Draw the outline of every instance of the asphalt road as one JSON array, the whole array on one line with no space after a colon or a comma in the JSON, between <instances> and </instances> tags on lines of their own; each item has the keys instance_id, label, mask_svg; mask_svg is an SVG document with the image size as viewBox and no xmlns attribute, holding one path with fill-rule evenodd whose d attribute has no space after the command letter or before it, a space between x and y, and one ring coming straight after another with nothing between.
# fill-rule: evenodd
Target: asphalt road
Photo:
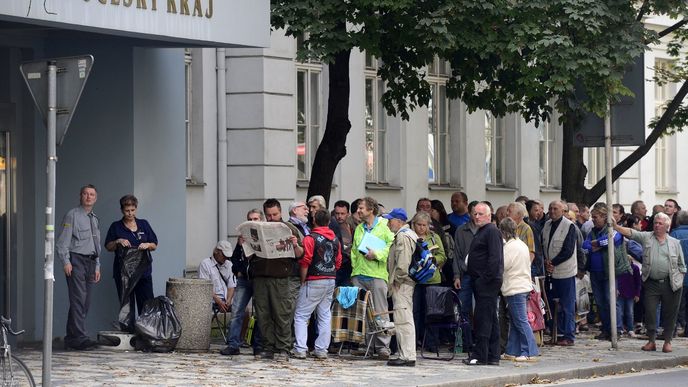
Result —
<instances>
[{"instance_id":1,"label":"asphalt road","mask_svg":"<svg viewBox=\"0 0 688 387\"><path fill-rule=\"evenodd\" d=\"M554 384L549 384L549 386L564 386L568 387L573 386L596 387L631 387L635 386L650 387L679 387L688 386L688 368L674 368L676 369L646 371L637 373L615 376L604 377L587 380L571 380Z\"/></svg>"}]
</instances>

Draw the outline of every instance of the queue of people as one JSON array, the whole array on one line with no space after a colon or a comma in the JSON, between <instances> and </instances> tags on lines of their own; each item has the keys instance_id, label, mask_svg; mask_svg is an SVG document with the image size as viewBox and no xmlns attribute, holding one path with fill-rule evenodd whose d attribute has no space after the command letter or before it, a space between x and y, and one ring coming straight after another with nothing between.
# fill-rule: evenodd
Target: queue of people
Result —
<instances>
[{"instance_id":1,"label":"queue of people","mask_svg":"<svg viewBox=\"0 0 688 387\"><path fill-rule=\"evenodd\" d=\"M268 198L261 209L247 211L247 222L280 222L289 229L287 255L262 257L244 253L245 238L239 236L233 249L229 241L220 241L199 267L199 276L213 281L213 308L232 315L222 355L239 355L246 307L252 301L256 325L252 349L256 359L288 360L306 358L309 354L318 359L327 359L331 344L331 307L336 286L352 286L368 291L378 319L384 325L393 319L396 337L373 335L371 345L378 359L387 360L388 366L416 366L417 346L437 354L442 346L454 351L453 337L438 329L425 326L426 295L431 287L451 287L459 301L466 366L499 365L501 361L536 361L540 351L528 315L528 303L534 292L546 296L548 308L556 310L557 336L550 341L559 346L575 346L576 334L600 322L599 340L611 339L610 308L617 307L617 330L629 336L646 335L648 342L639 349L654 352L657 338L663 338L662 352L672 352L671 342L680 325L687 336L688 313L678 315L687 298L688 216L672 199L650 217L643 202L636 201L627 215L622 206L598 203L591 207L555 200L549 204L547 213L542 202L521 197L495 211L488 201L469 202L466 194L458 191L451 196L451 213L447 213L440 201L421 198L412 217L402 207L386 211L372 196L352 202L337 201L330 212L323 196L316 195L303 202L293 202L288 208L289 219L283 220L281 202ZM79 206L66 213L56 245L57 256L62 260L69 290L70 306L65 345L74 350L90 349L96 344L86 334L85 322L92 284L100 280L100 231L93 207L97 198L96 188L89 185L81 189ZM131 194L119 200L123 218L111 224L104 245L107 250L115 252L114 269L119 298L140 311L146 300L153 298L150 266L127 295L117 277L126 248L154 252L159 242L149 222L135 217L139 201ZM408 271L420 240L431 246L433 264L437 270L420 284ZM616 306L609 304L609 260L613 259L618 294ZM578 287L587 286L593 309L580 302ZM607 238L606 221L610 209L615 216L613 239ZM614 257L608 257L608 244L613 244ZM365 242L373 239L380 245L373 247Z\"/></svg>"}]
</instances>

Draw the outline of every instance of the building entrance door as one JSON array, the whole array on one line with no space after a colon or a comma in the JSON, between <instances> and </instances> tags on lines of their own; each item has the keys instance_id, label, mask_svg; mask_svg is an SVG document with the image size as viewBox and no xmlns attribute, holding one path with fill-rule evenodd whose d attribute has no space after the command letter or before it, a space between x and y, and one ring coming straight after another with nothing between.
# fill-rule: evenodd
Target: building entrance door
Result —
<instances>
[{"instance_id":1,"label":"building entrance door","mask_svg":"<svg viewBox=\"0 0 688 387\"><path fill-rule=\"evenodd\" d=\"M10 150L10 126L12 122L11 111L11 105L5 104L0 104L0 263L2 266L0 270L0 303L2 315L10 318L11 296L13 285L13 279L11 273L16 270L12 266L10 250L11 243L10 206L11 165Z\"/></svg>"}]
</instances>

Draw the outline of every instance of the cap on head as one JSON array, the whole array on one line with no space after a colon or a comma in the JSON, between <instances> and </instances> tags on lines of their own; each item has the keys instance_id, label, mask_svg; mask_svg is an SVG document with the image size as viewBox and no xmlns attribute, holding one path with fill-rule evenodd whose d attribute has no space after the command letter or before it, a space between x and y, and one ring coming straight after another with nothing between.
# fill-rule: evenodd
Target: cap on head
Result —
<instances>
[{"instance_id":1,"label":"cap on head","mask_svg":"<svg viewBox=\"0 0 688 387\"><path fill-rule=\"evenodd\" d=\"M406 211L402 208L393 208L389 213L382 215L383 218L388 219L398 219L405 222L409 219L408 218Z\"/></svg>"},{"instance_id":2,"label":"cap on head","mask_svg":"<svg viewBox=\"0 0 688 387\"><path fill-rule=\"evenodd\" d=\"M225 257L230 258L232 255L233 251L231 243L228 241L223 240L218 242L215 248L221 251Z\"/></svg>"}]
</instances>

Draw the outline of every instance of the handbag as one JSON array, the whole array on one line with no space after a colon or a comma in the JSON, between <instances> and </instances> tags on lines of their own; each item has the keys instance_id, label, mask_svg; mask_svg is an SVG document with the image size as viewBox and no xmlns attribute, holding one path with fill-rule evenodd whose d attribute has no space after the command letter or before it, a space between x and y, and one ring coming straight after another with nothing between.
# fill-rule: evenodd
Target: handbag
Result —
<instances>
[{"instance_id":1,"label":"handbag","mask_svg":"<svg viewBox=\"0 0 688 387\"><path fill-rule=\"evenodd\" d=\"M545 329L545 323L541 306L541 298L540 293L536 292L535 290L531 290L527 298L527 318L533 332L539 331Z\"/></svg>"}]
</instances>

